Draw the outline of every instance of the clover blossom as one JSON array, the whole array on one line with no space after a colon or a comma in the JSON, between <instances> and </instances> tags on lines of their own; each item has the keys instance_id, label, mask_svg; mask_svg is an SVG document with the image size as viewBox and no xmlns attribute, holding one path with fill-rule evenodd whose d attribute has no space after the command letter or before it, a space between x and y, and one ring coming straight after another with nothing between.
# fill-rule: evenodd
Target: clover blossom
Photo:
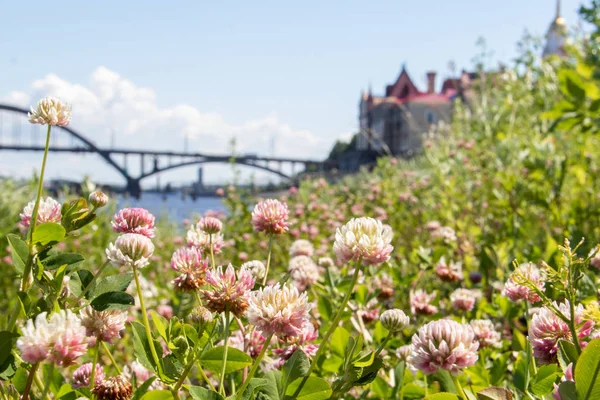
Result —
<instances>
[{"instance_id":1,"label":"clover blossom","mask_svg":"<svg viewBox=\"0 0 600 400\"><path fill-rule=\"evenodd\" d=\"M71 384L74 389L85 387L89 387L90 383L92 367L92 363L86 363L81 366L74 371L72 377L72 382ZM94 383L96 385L100 383L104 380L104 373L103 368L100 364L96 364Z\"/></svg>"},{"instance_id":2,"label":"clover blossom","mask_svg":"<svg viewBox=\"0 0 600 400\"><path fill-rule=\"evenodd\" d=\"M539 312L533 315L528 338L531 344L533 351L533 355L542 363L547 364L555 361L558 349L558 341L562 339L573 343L573 338L571 332L567 323L560 318L548 307L542 307ZM594 325L593 321L583 319L584 307L580 304L575 307L575 322L577 335L578 339L582 339L591 334ZM570 303L567 299L565 302L559 304L555 302L553 306L557 308L566 318L571 319Z\"/></svg>"},{"instance_id":3,"label":"clover blossom","mask_svg":"<svg viewBox=\"0 0 600 400\"><path fill-rule=\"evenodd\" d=\"M127 233L119 237L118 237L114 244L110 243L106 253L108 259L112 265L118 268L123 267L133 267L142 268L149 264L149 259L153 254L154 250L154 246L152 242L147 236L134 233Z\"/></svg>"},{"instance_id":4,"label":"clover blossom","mask_svg":"<svg viewBox=\"0 0 600 400\"><path fill-rule=\"evenodd\" d=\"M411 364L425 374L431 374L441 369L446 370L453 374L457 374L462 369L474 365L478 358L477 351L479 344L476 340L473 330L469 325L464 325L452 320L445 319L431 322L420 328L416 334L412 337L413 352L410 358Z\"/></svg>"},{"instance_id":5,"label":"clover blossom","mask_svg":"<svg viewBox=\"0 0 600 400\"><path fill-rule=\"evenodd\" d=\"M337 257L341 262L356 261L362 258L364 265L378 265L389 260L393 247L390 243L392 239L393 235L391 227L383 224L379 221L375 219L366 217L354 218L340 228L336 229L335 242L333 248Z\"/></svg>"},{"instance_id":6,"label":"clover blossom","mask_svg":"<svg viewBox=\"0 0 600 400\"><path fill-rule=\"evenodd\" d=\"M268 199L259 202L255 207L252 213L252 224L256 232L261 232L263 231L269 234L283 234L288 230L289 226L288 220L289 214L287 204L274 199Z\"/></svg>"},{"instance_id":7,"label":"clover blossom","mask_svg":"<svg viewBox=\"0 0 600 400\"><path fill-rule=\"evenodd\" d=\"M42 197L39 204L36 226L43 223L49 222L60 223L62 218L61 211L61 204L51 197L42 198ZM35 205L35 201L31 201L24 208L22 212L19 216L21 225L26 228L30 226L32 216Z\"/></svg>"},{"instance_id":8,"label":"clover blossom","mask_svg":"<svg viewBox=\"0 0 600 400\"><path fill-rule=\"evenodd\" d=\"M39 100L35 110L32 106L28 115L29 122L33 124L37 124L55 126L66 126L70 123L71 117L71 107L57 98L49 96Z\"/></svg>"},{"instance_id":9,"label":"clover blossom","mask_svg":"<svg viewBox=\"0 0 600 400\"><path fill-rule=\"evenodd\" d=\"M250 290L254 287L255 279L252 275L251 271L245 268L241 268L236 272L230 263L224 273L222 265L213 270L208 270L206 274L206 280L213 288L201 291L207 309L213 312L221 313L227 310L233 313L237 317L241 317L248 307L248 301Z\"/></svg>"},{"instance_id":10,"label":"clover blossom","mask_svg":"<svg viewBox=\"0 0 600 400\"><path fill-rule=\"evenodd\" d=\"M105 342L112 343L113 339L121 337L119 333L125 329L125 324L128 319L128 313L120 310L108 310L98 311L89 306L80 311L81 324L86 328L87 335L95 340L99 340Z\"/></svg>"},{"instance_id":11,"label":"clover blossom","mask_svg":"<svg viewBox=\"0 0 600 400\"><path fill-rule=\"evenodd\" d=\"M274 335L281 339L285 339L298 336L302 333L306 322L308 321L308 313L311 308L306 293L301 294L295 286L284 285L282 286L278 283L272 286L267 286L259 290L251 292L249 299L249 306L246 314L250 323L256 326L256 329L267 335Z\"/></svg>"},{"instance_id":12,"label":"clover blossom","mask_svg":"<svg viewBox=\"0 0 600 400\"><path fill-rule=\"evenodd\" d=\"M47 321L47 312L40 313L34 320L30 319L22 329L22 335L17 341L17 346L20 351L23 360L30 363L37 363L47 359L61 366L68 366L77 358L86 353L88 345L86 331L77 315L68 310L60 310L60 312L53 313Z\"/></svg>"},{"instance_id":13,"label":"clover blossom","mask_svg":"<svg viewBox=\"0 0 600 400\"><path fill-rule=\"evenodd\" d=\"M208 259L202 259L202 253L197 247L187 247L185 248L181 248L175 251L171 259L171 268L181 274L172 281L176 288L183 290L197 290L206 283L206 272L208 269Z\"/></svg>"},{"instance_id":14,"label":"clover blossom","mask_svg":"<svg viewBox=\"0 0 600 400\"><path fill-rule=\"evenodd\" d=\"M151 239L155 236L155 217L147 210L143 208L123 208L114 217L111 223L114 231L118 233L133 233L143 235Z\"/></svg>"},{"instance_id":15,"label":"clover blossom","mask_svg":"<svg viewBox=\"0 0 600 400\"><path fill-rule=\"evenodd\" d=\"M524 284L524 280L537 287L540 291L544 291L544 279L540 270L533 263L526 263L518 266L512 273L506 283L503 292L504 295L514 302L525 300L532 304L541 300L537 292L528 286Z\"/></svg>"}]
</instances>

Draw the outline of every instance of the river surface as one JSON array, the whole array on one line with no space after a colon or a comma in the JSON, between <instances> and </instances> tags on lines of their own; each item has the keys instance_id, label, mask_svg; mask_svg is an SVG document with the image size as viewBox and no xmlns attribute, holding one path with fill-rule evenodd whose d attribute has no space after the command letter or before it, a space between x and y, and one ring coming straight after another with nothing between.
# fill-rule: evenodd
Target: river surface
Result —
<instances>
[{"instance_id":1,"label":"river surface","mask_svg":"<svg viewBox=\"0 0 600 400\"><path fill-rule=\"evenodd\" d=\"M180 222L184 219L189 218L194 214L202 214L209 210L224 211L225 208L220 197L199 197L194 200L188 196L184 198L180 193L161 194L155 193L143 193L140 199L136 199L131 197L118 197L118 208L129 207L140 207L148 209L151 213L158 217L166 216L174 222Z\"/></svg>"}]
</instances>

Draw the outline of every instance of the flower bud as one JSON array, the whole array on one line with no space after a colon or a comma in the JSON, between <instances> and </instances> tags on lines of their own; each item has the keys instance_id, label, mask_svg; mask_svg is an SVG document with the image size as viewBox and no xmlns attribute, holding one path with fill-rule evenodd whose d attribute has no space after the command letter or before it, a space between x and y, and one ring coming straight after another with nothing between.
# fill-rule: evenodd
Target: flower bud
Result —
<instances>
[{"instance_id":1,"label":"flower bud","mask_svg":"<svg viewBox=\"0 0 600 400\"><path fill-rule=\"evenodd\" d=\"M380 317L380 321L384 328L385 328L391 332L396 332L400 331L404 329L409 325L410 321L409 319L403 311L399 309L391 309L382 313Z\"/></svg>"},{"instance_id":2,"label":"flower bud","mask_svg":"<svg viewBox=\"0 0 600 400\"><path fill-rule=\"evenodd\" d=\"M107 204L109 199L107 195L101 191L97 190L97 191L92 192L89 197L89 203L95 208L99 208L103 207Z\"/></svg>"},{"instance_id":3,"label":"flower bud","mask_svg":"<svg viewBox=\"0 0 600 400\"><path fill-rule=\"evenodd\" d=\"M222 229L222 223L219 219L212 217L204 217L199 220L198 225L199 229L203 231L208 234L214 234L219 233Z\"/></svg>"},{"instance_id":4,"label":"flower bud","mask_svg":"<svg viewBox=\"0 0 600 400\"><path fill-rule=\"evenodd\" d=\"M206 308L202 306L197 306L191 311L189 318L193 321L201 325L205 325L211 323L213 320L213 316L211 312Z\"/></svg>"}]
</instances>

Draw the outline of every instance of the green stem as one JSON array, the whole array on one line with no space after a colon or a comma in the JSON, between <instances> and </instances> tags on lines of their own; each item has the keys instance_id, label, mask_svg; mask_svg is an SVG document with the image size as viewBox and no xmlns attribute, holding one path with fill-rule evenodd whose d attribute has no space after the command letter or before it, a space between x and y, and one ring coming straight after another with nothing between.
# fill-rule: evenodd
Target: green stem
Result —
<instances>
[{"instance_id":1,"label":"green stem","mask_svg":"<svg viewBox=\"0 0 600 400\"><path fill-rule=\"evenodd\" d=\"M214 235L210 234L209 235L209 243L211 259L212 264L212 268L215 269L216 267L216 265L214 255L213 245L212 236Z\"/></svg>"},{"instance_id":2,"label":"green stem","mask_svg":"<svg viewBox=\"0 0 600 400\"><path fill-rule=\"evenodd\" d=\"M43 399L47 397L52 380L54 371L54 363L51 363L48 372L48 376L46 381L41 395L40 398Z\"/></svg>"},{"instance_id":3,"label":"green stem","mask_svg":"<svg viewBox=\"0 0 600 400\"><path fill-rule=\"evenodd\" d=\"M94 275L92 279L89 283L77 298L76 303L78 304L79 302L87 293L93 286L93 285L98 278L109 263L109 261L106 261L100 268L96 274Z\"/></svg>"},{"instance_id":4,"label":"green stem","mask_svg":"<svg viewBox=\"0 0 600 400\"><path fill-rule=\"evenodd\" d=\"M467 400L467 398L459 381L458 380L457 376L451 373L450 375L456 387L457 393L461 399Z\"/></svg>"},{"instance_id":5,"label":"green stem","mask_svg":"<svg viewBox=\"0 0 600 400\"><path fill-rule=\"evenodd\" d=\"M137 268L134 264L133 267L133 273L136 284L136 287L141 309L142 317L146 333L153 359L158 371L160 364L159 358L158 356L153 342L153 338L149 323L146 309L144 304L143 297L139 280Z\"/></svg>"},{"instance_id":6,"label":"green stem","mask_svg":"<svg viewBox=\"0 0 600 400\"><path fill-rule=\"evenodd\" d=\"M273 236L272 232L269 236L268 253L267 261L264 278L263 279L262 285L265 286L268 278L268 275L270 266L272 249Z\"/></svg>"},{"instance_id":7,"label":"green stem","mask_svg":"<svg viewBox=\"0 0 600 400\"><path fill-rule=\"evenodd\" d=\"M537 368L535 359L533 355L533 350L530 342L528 340L527 342L527 347L528 365L530 364L532 365L533 373L535 376L537 373ZM529 304L526 300L525 303L525 320L529 322ZM527 329L529 332L529 325L527 322Z\"/></svg>"},{"instance_id":8,"label":"green stem","mask_svg":"<svg viewBox=\"0 0 600 400\"><path fill-rule=\"evenodd\" d=\"M102 342L102 345L104 350L108 356L113 366L117 371L118 376L119 375L121 374L121 370L117 363L116 362L109 348L108 347L105 342Z\"/></svg>"},{"instance_id":9,"label":"green stem","mask_svg":"<svg viewBox=\"0 0 600 400\"><path fill-rule=\"evenodd\" d=\"M34 245L33 238L34 232L37 222L38 213L41 196L43 189L43 183L48 152L50 143L51 125L48 125L46 138L45 149L43 157L39 180L36 200L30 221L28 236L29 242L29 254L27 262L25 266L21 284L21 291L26 292L28 289L30 284L29 279L32 269L34 255L33 252Z\"/></svg>"},{"instance_id":10,"label":"green stem","mask_svg":"<svg viewBox=\"0 0 600 400\"><path fill-rule=\"evenodd\" d=\"M22 396L22 400L28 400L31 387L35 375L39 366L39 363L35 363L37 364L33 364L30 370Z\"/></svg>"},{"instance_id":11,"label":"green stem","mask_svg":"<svg viewBox=\"0 0 600 400\"><path fill-rule=\"evenodd\" d=\"M201 376L207 384L213 391L217 392L217 391L212 383L205 373L199 362L198 364L198 370Z\"/></svg>"},{"instance_id":12,"label":"green stem","mask_svg":"<svg viewBox=\"0 0 600 400\"><path fill-rule=\"evenodd\" d=\"M219 386L219 393L225 395L224 382L225 375L228 350L229 331L230 327L229 308L227 305L224 315L225 320L224 339L224 344L223 361L221 371Z\"/></svg>"},{"instance_id":13,"label":"green stem","mask_svg":"<svg viewBox=\"0 0 600 400\"><path fill-rule=\"evenodd\" d=\"M14 329L19 316L20 316L21 308L21 303L20 299L17 299L15 307L15 309L12 314L10 319L8 322L7 330L11 333Z\"/></svg>"},{"instance_id":14,"label":"green stem","mask_svg":"<svg viewBox=\"0 0 600 400\"><path fill-rule=\"evenodd\" d=\"M95 351L93 358L91 374L90 375L90 390L94 389L95 383L95 379L96 367L98 360L100 348L100 344L101 342L98 337L97 339L96 337L96 343L94 347Z\"/></svg>"},{"instance_id":15,"label":"green stem","mask_svg":"<svg viewBox=\"0 0 600 400\"><path fill-rule=\"evenodd\" d=\"M258 356L255 360L251 369L246 379L238 392L237 391L236 400L240 400L250 381L253 377L261 362L269 346L267 345L272 341L273 333L266 338L265 343Z\"/></svg>"},{"instance_id":16,"label":"green stem","mask_svg":"<svg viewBox=\"0 0 600 400\"><path fill-rule=\"evenodd\" d=\"M380 345L376 351L374 357L375 358L382 352L386 345L393 335L393 332L389 332L385 339L384 340Z\"/></svg>"},{"instance_id":17,"label":"green stem","mask_svg":"<svg viewBox=\"0 0 600 400\"><path fill-rule=\"evenodd\" d=\"M350 286L329 328L323 337L316 354L313 358L308 371L301 382L293 396L297 397L308 379L322 353L326 347L331 336L337 327L346 306L357 282L362 265L362 256L358 261L354 272Z\"/></svg>"},{"instance_id":18,"label":"green stem","mask_svg":"<svg viewBox=\"0 0 600 400\"><path fill-rule=\"evenodd\" d=\"M187 376L193 367L194 364L196 360L196 358L195 353L191 360L185 367L179 379L173 389L173 390L178 392L181 387L183 384Z\"/></svg>"}]
</instances>

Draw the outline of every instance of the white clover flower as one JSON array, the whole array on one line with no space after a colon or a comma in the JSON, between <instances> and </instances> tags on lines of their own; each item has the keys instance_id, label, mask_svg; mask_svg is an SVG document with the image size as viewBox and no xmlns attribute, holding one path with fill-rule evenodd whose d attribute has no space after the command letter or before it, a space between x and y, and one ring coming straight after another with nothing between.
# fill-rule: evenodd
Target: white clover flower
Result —
<instances>
[{"instance_id":1,"label":"white clover flower","mask_svg":"<svg viewBox=\"0 0 600 400\"><path fill-rule=\"evenodd\" d=\"M53 97L46 97L38 101L36 109L32 107L28 115L29 122L33 124L49 125L54 126L66 126L70 123L71 117L71 107L57 98Z\"/></svg>"},{"instance_id":2,"label":"white clover flower","mask_svg":"<svg viewBox=\"0 0 600 400\"><path fill-rule=\"evenodd\" d=\"M396 332L400 331L404 329L409 325L410 321L409 317L400 309L391 309L383 312L380 317L380 321L384 328L385 328L391 332Z\"/></svg>"},{"instance_id":3,"label":"white clover flower","mask_svg":"<svg viewBox=\"0 0 600 400\"><path fill-rule=\"evenodd\" d=\"M109 248L105 250L107 257L112 265L118 268L123 267L133 267L142 268L149 264L149 259L153 254L154 250L154 246L151 240L144 235L132 233L128 233L118 237L114 244L109 244Z\"/></svg>"},{"instance_id":4,"label":"white clover flower","mask_svg":"<svg viewBox=\"0 0 600 400\"><path fill-rule=\"evenodd\" d=\"M241 265L241 268L245 268L251 271L252 274L256 280L259 280L264 278L266 272L266 268L264 264L260 261L256 260L252 260L245 263Z\"/></svg>"},{"instance_id":5,"label":"white clover flower","mask_svg":"<svg viewBox=\"0 0 600 400\"><path fill-rule=\"evenodd\" d=\"M342 227L337 229L333 248L339 260L343 262L356 261L362 258L364 264L369 265L378 265L389 260L393 247L390 243L392 239L393 235L391 227L387 225L383 225L380 221L372 218L363 217L352 219Z\"/></svg>"},{"instance_id":6,"label":"white clover flower","mask_svg":"<svg viewBox=\"0 0 600 400\"><path fill-rule=\"evenodd\" d=\"M247 310L246 315L250 323L254 325L258 331L262 331L264 335L268 335L273 334L281 339L289 338L301 335L305 324L308 320L311 307L308 301L306 293L301 294L296 287L287 285L281 286L278 283L272 286L267 286L259 290L251 292L249 299L249 306Z\"/></svg>"}]
</instances>

